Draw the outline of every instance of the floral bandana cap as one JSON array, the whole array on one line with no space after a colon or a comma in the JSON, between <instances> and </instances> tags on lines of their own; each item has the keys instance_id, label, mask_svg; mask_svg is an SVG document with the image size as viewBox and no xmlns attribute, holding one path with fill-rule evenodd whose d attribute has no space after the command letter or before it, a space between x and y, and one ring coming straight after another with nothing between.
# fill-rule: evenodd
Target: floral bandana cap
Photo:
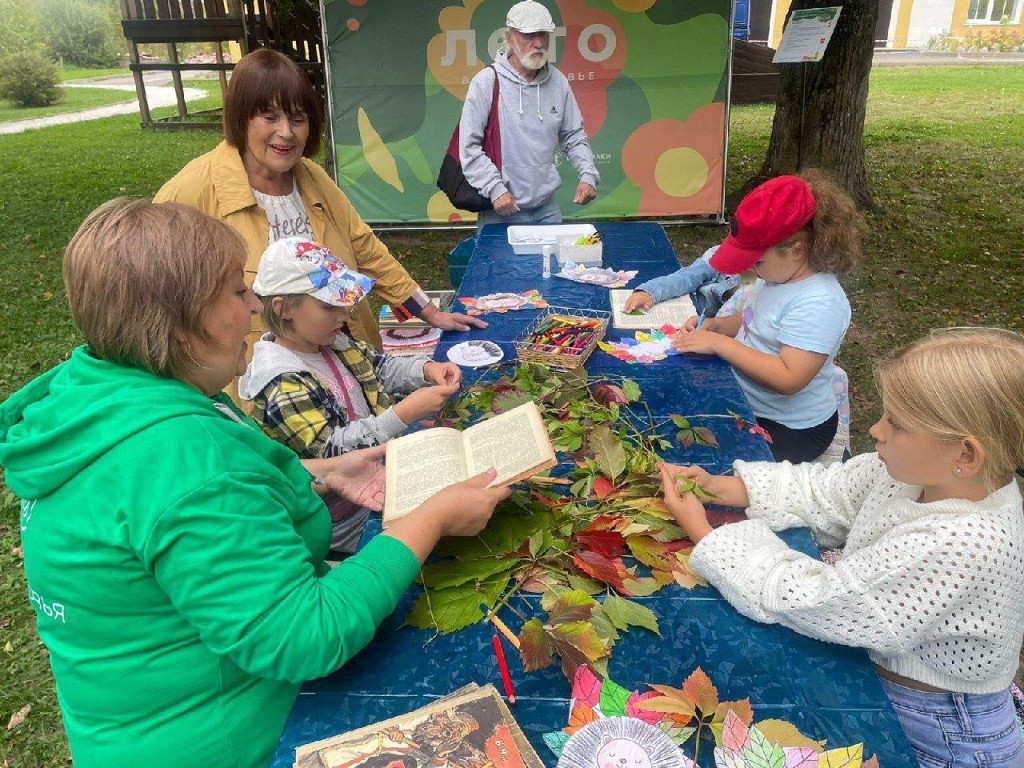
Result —
<instances>
[{"instance_id":1,"label":"floral bandana cap","mask_svg":"<svg viewBox=\"0 0 1024 768\"><path fill-rule=\"evenodd\" d=\"M332 306L346 307L356 304L372 290L375 280L348 267L324 245L297 238L287 238L271 244L262 255L253 286L254 293L262 297L280 295L310 295Z\"/></svg>"}]
</instances>

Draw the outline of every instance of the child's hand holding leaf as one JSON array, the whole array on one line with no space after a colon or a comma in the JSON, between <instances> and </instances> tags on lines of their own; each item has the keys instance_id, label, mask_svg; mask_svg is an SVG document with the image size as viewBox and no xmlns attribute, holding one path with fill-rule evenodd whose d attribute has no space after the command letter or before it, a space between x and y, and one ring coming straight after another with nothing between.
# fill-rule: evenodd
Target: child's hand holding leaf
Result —
<instances>
[{"instance_id":1,"label":"child's hand holding leaf","mask_svg":"<svg viewBox=\"0 0 1024 768\"><path fill-rule=\"evenodd\" d=\"M682 496L677 488L678 479L671 464L659 464L662 478L662 488L666 505L678 524L685 530L689 538L696 544L713 530L708 521L704 505L692 490L687 490ZM695 488L691 481L687 481Z\"/></svg>"}]
</instances>

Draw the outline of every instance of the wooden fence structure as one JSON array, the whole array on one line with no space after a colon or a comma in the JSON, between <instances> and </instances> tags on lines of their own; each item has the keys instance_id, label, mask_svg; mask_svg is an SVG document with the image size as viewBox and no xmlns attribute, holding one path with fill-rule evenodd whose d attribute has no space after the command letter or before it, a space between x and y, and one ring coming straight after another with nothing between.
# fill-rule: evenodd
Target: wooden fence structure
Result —
<instances>
[{"instance_id":1,"label":"wooden fence structure","mask_svg":"<svg viewBox=\"0 0 1024 768\"><path fill-rule=\"evenodd\" d=\"M226 89L228 73L235 64L225 60L223 47L225 42L237 42L243 54L260 47L274 48L288 55L304 68L321 96L325 95L324 59L318 6L310 0L293 0L282 13L265 0L121 0L122 30L128 42L130 69L134 76L143 128L220 128L219 122L195 120L196 114L188 114L181 73L189 71L214 71L218 73L222 92ZM143 75L147 72L170 72L176 96L177 119L154 120L151 114ZM211 43L215 45L215 62L198 64L180 62L178 46L185 43ZM165 44L168 61L142 62L138 46L143 44Z\"/></svg>"}]
</instances>

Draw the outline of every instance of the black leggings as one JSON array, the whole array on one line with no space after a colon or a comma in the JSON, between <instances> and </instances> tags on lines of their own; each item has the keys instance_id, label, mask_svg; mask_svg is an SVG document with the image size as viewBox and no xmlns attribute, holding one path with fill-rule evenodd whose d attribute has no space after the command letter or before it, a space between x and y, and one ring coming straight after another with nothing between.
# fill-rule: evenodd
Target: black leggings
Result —
<instances>
[{"instance_id":1,"label":"black leggings","mask_svg":"<svg viewBox=\"0 0 1024 768\"><path fill-rule=\"evenodd\" d=\"M773 439L769 447L776 462L787 461L797 463L815 460L829 447L836 435L838 424L838 410L825 421L815 426L802 429L792 429L772 420L764 418L757 418L758 424L766 430Z\"/></svg>"}]
</instances>

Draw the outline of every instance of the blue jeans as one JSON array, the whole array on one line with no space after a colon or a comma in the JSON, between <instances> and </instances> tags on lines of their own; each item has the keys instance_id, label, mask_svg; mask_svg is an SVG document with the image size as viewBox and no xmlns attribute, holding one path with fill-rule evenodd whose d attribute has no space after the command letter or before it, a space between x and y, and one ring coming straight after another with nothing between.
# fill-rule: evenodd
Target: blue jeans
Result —
<instances>
[{"instance_id":1,"label":"blue jeans","mask_svg":"<svg viewBox=\"0 0 1024 768\"><path fill-rule=\"evenodd\" d=\"M936 693L917 690L880 678L882 684L922 768L1024 768L1024 749L1009 689L991 694Z\"/></svg>"},{"instance_id":2,"label":"blue jeans","mask_svg":"<svg viewBox=\"0 0 1024 768\"><path fill-rule=\"evenodd\" d=\"M538 225L559 224L563 221L559 207L553 198L547 202L533 209L522 209L518 212L509 216L502 216L492 209L478 213L477 229L479 229L488 224L510 224L523 225L534 224Z\"/></svg>"}]
</instances>

